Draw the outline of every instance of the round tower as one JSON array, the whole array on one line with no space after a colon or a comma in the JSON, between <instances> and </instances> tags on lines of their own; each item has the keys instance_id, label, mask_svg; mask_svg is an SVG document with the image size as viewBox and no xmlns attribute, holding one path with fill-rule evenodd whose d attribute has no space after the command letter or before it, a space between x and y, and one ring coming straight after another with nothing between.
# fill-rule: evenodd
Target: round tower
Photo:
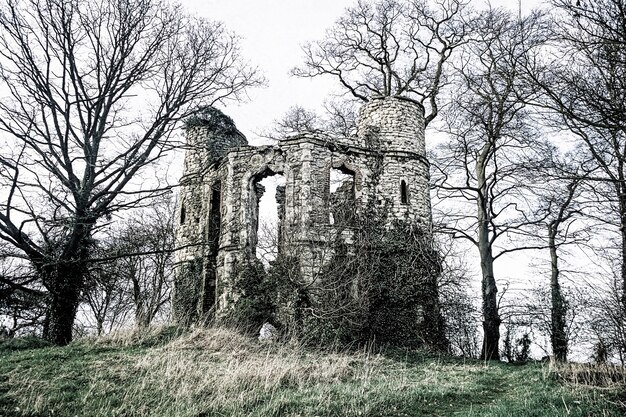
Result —
<instances>
[{"instance_id":1,"label":"round tower","mask_svg":"<svg viewBox=\"0 0 626 417\"><path fill-rule=\"evenodd\" d=\"M431 207L429 189L429 164L426 158L424 131L424 109L420 104L410 99L401 97L374 97L360 109L357 133L362 143L381 157L382 161L372 173L372 177L375 181L374 198L381 204L385 204L388 221L399 220L417 224L422 230L430 232L432 225Z\"/></svg>"},{"instance_id":2,"label":"round tower","mask_svg":"<svg viewBox=\"0 0 626 417\"><path fill-rule=\"evenodd\" d=\"M223 157L232 149L247 145L246 137L236 128L232 119L213 107L202 107L185 121L186 146L183 173L180 183L177 214L178 218L176 233L177 247L182 248L176 252L176 268L172 301L172 309L175 320L183 323L192 322L207 315L214 308L216 296L216 274L222 211L222 174L220 168Z\"/></svg>"},{"instance_id":3,"label":"round tower","mask_svg":"<svg viewBox=\"0 0 626 417\"><path fill-rule=\"evenodd\" d=\"M183 173L180 183L179 212L179 237L186 235L188 239L200 239L203 232L202 228L208 215L211 191L219 180L218 163L231 149L247 145L247 141L245 137L236 127L232 119L214 107L206 106L198 109L195 113L185 120L186 146Z\"/></svg>"},{"instance_id":4,"label":"round tower","mask_svg":"<svg viewBox=\"0 0 626 417\"><path fill-rule=\"evenodd\" d=\"M185 125L187 146L185 162L185 175L198 173L199 170L206 169L221 158L231 149L247 145L247 141L245 137L236 127L232 119L214 107L209 106L198 109L192 116L185 120Z\"/></svg>"},{"instance_id":5,"label":"round tower","mask_svg":"<svg viewBox=\"0 0 626 417\"><path fill-rule=\"evenodd\" d=\"M401 151L417 153L425 158L424 121L424 110L421 104L413 100L402 97L381 97L372 97L369 102L360 109L357 130L357 135L362 139L377 132L379 149L383 151ZM375 144L369 144L371 148Z\"/></svg>"}]
</instances>

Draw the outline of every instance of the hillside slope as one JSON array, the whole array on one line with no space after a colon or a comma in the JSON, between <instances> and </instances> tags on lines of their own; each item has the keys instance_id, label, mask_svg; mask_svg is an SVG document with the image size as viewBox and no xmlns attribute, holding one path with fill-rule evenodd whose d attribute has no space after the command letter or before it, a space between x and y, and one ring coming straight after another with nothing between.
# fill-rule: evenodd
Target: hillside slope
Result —
<instances>
[{"instance_id":1,"label":"hillside slope","mask_svg":"<svg viewBox=\"0 0 626 417\"><path fill-rule=\"evenodd\" d=\"M233 416L536 416L626 416L626 394L623 386L600 388L558 382L548 371L548 366L539 364L520 366L443 358L412 352L374 353L323 353L288 345L264 345L231 331L220 329L198 330L177 335L175 329L167 328L160 333L141 337L108 338L78 341L66 347L21 348L14 342L0 347L0 417L81 416L170 416L174 417Z\"/></svg>"}]
</instances>

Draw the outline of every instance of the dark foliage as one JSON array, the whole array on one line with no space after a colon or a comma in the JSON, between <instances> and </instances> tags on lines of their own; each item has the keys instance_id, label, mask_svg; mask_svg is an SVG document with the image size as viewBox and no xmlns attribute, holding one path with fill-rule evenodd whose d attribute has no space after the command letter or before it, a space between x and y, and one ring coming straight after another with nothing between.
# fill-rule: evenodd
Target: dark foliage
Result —
<instances>
[{"instance_id":1,"label":"dark foliage","mask_svg":"<svg viewBox=\"0 0 626 417\"><path fill-rule=\"evenodd\" d=\"M231 118L218 109L212 106L201 106L190 116L184 120L184 127L187 129L194 127L205 127L218 135L233 135L239 133L232 118Z\"/></svg>"},{"instance_id":2,"label":"dark foliage","mask_svg":"<svg viewBox=\"0 0 626 417\"><path fill-rule=\"evenodd\" d=\"M252 260L241 266L234 285L236 292L230 295L232 299L230 307L226 316L223 320L226 324L232 325L249 333L253 334L257 333L261 326L266 322L272 321L273 315L276 308L275 302L273 301L275 289L270 280L260 261L256 260Z\"/></svg>"}]
</instances>

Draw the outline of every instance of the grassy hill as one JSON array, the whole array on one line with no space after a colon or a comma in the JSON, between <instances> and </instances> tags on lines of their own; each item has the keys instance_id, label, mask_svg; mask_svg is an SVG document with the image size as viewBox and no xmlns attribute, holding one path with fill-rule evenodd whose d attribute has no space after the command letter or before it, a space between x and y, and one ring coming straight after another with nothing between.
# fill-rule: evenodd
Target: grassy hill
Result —
<instances>
[{"instance_id":1,"label":"grassy hill","mask_svg":"<svg viewBox=\"0 0 626 417\"><path fill-rule=\"evenodd\" d=\"M178 417L229 416L541 416L626 416L626 390L622 380L600 387L561 381L547 364L512 365L461 360L413 352L320 352L293 345L263 345L254 340L224 329L206 329L180 333L172 327L141 336L131 335L78 341L66 347L41 347L32 340L4 342L0 347L0 417L29 416L174 416Z\"/></svg>"}]
</instances>

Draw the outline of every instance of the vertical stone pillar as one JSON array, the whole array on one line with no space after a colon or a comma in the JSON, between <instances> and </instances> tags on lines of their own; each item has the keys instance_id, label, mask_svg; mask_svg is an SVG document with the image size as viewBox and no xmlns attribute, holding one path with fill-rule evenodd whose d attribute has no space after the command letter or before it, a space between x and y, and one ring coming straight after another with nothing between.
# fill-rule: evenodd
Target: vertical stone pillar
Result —
<instances>
[{"instance_id":1,"label":"vertical stone pillar","mask_svg":"<svg viewBox=\"0 0 626 417\"><path fill-rule=\"evenodd\" d=\"M174 321L187 324L206 319L207 313L213 310L216 300L217 271L224 256L220 256L224 217L224 208L221 202L221 190L214 187L221 187L222 175L219 166L224 157L230 150L247 144L246 138L237 130L232 120L215 108L207 107L200 110L185 123L186 145L183 175L180 181L178 216L179 221L176 234L176 258L174 284L172 299L172 313Z\"/></svg>"}]
</instances>

